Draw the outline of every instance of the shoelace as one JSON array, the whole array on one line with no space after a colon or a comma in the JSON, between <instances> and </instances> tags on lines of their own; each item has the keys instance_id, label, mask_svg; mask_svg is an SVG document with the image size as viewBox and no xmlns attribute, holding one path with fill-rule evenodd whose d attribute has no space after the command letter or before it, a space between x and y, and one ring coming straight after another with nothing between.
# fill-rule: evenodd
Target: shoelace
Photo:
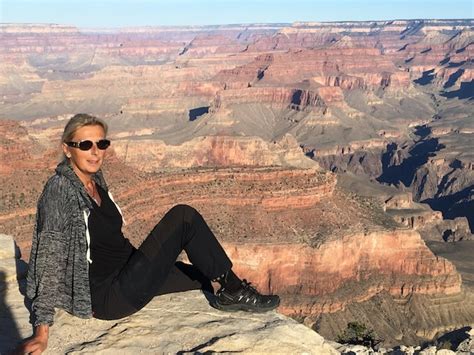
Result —
<instances>
[{"instance_id":1,"label":"shoelace","mask_svg":"<svg viewBox=\"0 0 474 355\"><path fill-rule=\"evenodd\" d=\"M262 296L252 285L251 287L251 282L249 282L245 279L243 279L242 283L243 287L243 291L241 294L246 296L248 299L252 297L254 297L258 300L259 300L263 297Z\"/></svg>"},{"instance_id":2,"label":"shoelace","mask_svg":"<svg viewBox=\"0 0 474 355\"><path fill-rule=\"evenodd\" d=\"M258 292L252 285L251 287L251 282L249 282L245 279L244 278L242 282L244 289L248 289L256 293L258 293Z\"/></svg>"}]
</instances>

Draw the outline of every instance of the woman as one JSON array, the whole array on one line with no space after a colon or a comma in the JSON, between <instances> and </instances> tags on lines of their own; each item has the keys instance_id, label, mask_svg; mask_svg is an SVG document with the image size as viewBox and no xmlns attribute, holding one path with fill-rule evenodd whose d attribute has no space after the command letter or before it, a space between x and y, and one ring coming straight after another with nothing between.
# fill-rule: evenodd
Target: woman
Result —
<instances>
[{"instance_id":1,"label":"woman","mask_svg":"<svg viewBox=\"0 0 474 355\"><path fill-rule=\"evenodd\" d=\"M100 170L110 141L106 139L107 125L101 119L85 114L78 114L71 118L64 130L62 137L63 161L56 167L56 174L49 179L39 200L27 280L27 296L32 302L32 311L34 335L22 345L20 352L39 354L47 348L49 328L53 323L55 308L61 308L74 315L82 318L117 319L130 315L144 307L155 295L199 288L212 289L209 280L218 282L220 286L213 306L224 311L240 310L262 312L274 309L279 305L279 297L275 295L261 295L247 281L239 279L232 270L232 264L199 212L186 205L178 205L172 208L154 228L138 249L134 248L122 233L122 218L120 209L115 203ZM181 250L185 250L193 266L175 262Z\"/></svg>"}]
</instances>

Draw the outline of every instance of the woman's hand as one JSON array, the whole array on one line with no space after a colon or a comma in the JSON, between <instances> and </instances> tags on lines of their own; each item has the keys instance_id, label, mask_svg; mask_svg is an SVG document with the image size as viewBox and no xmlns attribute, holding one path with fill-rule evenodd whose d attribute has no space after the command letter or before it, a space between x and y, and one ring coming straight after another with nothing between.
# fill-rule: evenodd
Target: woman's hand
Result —
<instances>
[{"instance_id":1,"label":"woman's hand","mask_svg":"<svg viewBox=\"0 0 474 355\"><path fill-rule=\"evenodd\" d=\"M16 349L15 354L29 354L38 355L42 353L46 350L48 344L49 332L49 325L40 325L35 328L34 335L23 343Z\"/></svg>"}]
</instances>

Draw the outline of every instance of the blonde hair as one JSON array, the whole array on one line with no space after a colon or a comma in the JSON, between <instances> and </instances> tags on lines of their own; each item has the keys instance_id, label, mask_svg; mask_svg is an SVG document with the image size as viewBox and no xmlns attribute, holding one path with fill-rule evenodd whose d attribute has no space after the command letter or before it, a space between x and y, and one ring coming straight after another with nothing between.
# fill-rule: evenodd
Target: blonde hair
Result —
<instances>
[{"instance_id":1,"label":"blonde hair","mask_svg":"<svg viewBox=\"0 0 474 355\"><path fill-rule=\"evenodd\" d=\"M103 128L105 135L107 135L108 127L105 121L97 117L84 113L80 113L75 115L69 120L64 129L61 140L64 143L71 141L76 131L84 126L97 125L101 126Z\"/></svg>"},{"instance_id":2,"label":"blonde hair","mask_svg":"<svg viewBox=\"0 0 474 355\"><path fill-rule=\"evenodd\" d=\"M62 143L70 142L73 138L77 130L85 126L97 125L102 127L104 131L106 137L108 130L108 126L106 122L99 118L88 114L80 113L75 115L69 120L64 129L61 139ZM69 158L63 153L60 160L69 160Z\"/></svg>"}]
</instances>

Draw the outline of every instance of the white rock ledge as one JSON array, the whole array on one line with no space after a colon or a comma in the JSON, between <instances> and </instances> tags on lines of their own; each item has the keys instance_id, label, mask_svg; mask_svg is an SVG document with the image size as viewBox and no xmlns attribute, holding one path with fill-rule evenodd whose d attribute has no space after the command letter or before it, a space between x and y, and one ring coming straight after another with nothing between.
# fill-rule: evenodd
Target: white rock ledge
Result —
<instances>
[{"instance_id":1,"label":"white rock ledge","mask_svg":"<svg viewBox=\"0 0 474 355\"><path fill-rule=\"evenodd\" d=\"M228 352L298 354L335 354L339 353L319 335L310 329L285 316L274 311L262 314L255 314L243 312L227 313L211 308L201 291L191 291L156 297L141 311L129 317L116 321L103 321L95 319L81 319L70 315L63 311L57 311L54 325L51 329L47 354L69 353L74 354L84 354L181 353ZM31 327L28 322L28 313L23 302L16 279L12 280L12 270L11 265L15 263L10 252L0 255L0 271L7 275L3 290L0 294L0 329L7 329L6 333L0 330L0 353L5 353L14 346L21 338L31 335ZM4 235L0 235L0 245L6 246L8 237L12 246L12 238Z\"/></svg>"}]
</instances>

